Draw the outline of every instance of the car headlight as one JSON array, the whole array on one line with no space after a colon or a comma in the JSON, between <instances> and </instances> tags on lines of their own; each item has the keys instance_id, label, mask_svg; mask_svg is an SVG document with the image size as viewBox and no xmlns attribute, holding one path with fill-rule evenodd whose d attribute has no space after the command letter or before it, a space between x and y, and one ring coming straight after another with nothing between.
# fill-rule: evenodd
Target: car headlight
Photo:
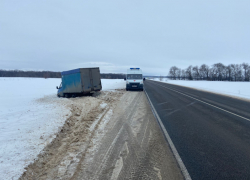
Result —
<instances>
[{"instance_id":1,"label":"car headlight","mask_svg":"<svg viewBox=\"0 0 250 180\"><path fill-rule=\"evenodd\" d=\"M143 81L140 81L140 84L143 84Z\"/></svg>"}]
</instances>

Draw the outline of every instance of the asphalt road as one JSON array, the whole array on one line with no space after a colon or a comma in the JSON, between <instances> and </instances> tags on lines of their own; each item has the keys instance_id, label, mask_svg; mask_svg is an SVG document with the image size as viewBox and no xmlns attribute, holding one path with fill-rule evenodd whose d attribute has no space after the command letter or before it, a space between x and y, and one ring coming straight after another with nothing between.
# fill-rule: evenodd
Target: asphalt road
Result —
<instances>
[{"instance_id":1,"label":"asphalt road","mask_svg":"<svg viewBox=\"0 0 250 180\"><path fill-rule=\"evenodd\" d=\"M144 86L146 91L165 127L177 150L192 179L194 180L199 179L221 179L250 179L250 102L245 101L216 94L164 83L146 80Z\"/></svg>"}]
</instances>

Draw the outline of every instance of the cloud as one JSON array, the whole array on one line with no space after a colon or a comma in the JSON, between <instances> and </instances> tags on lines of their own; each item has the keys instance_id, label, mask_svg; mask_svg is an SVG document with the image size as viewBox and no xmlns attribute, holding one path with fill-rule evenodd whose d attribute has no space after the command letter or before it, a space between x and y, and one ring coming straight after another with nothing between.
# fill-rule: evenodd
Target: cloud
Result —
<instances>
[{"instance_id":1,"label":"cloud","mask_svg":"<svg viewBox=\"0 0 250 180\"><path fill-rule=\"evenodd\" d=\"M113 0L101 1L48 1L37 1L25 0L13 2L6 0L0 8L0 67L7 69L39 69L59 71L89 66L99 66L102 72L125 72L128 67L142 67L145 73L152 74L167 74L169 68L174 65L184 69L189 65L199 65L205 63L209 65L219 62L226 64L250 61L250 25L249 21L250 13L249 9L250 1L242 0L237 2L232 0L210 1L193 0L189 1L165 1L161 0L155 1L117 1Z\"/></svg>"}]
</instances>

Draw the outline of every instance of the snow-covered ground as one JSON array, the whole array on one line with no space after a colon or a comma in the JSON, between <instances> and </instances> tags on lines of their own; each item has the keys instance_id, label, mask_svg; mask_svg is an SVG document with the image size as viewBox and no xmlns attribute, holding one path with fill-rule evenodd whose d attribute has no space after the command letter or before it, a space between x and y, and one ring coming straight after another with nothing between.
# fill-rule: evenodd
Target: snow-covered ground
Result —
<instances>
[{"instance_id":1,"label":"snow-covered ground","mask_svg":"<svg viewBox=\"0 0 250 180\"><path fill-rule=\"evenodd\" d=\"M0 156L0 180L17 179L23 172L25 167L34 160L39 153L55 136L59 129L70 114L70 109L66 107L69 103L69 100L65 98L56 98L56 86L59 86L61 79L26 78L0 78ZM120 79L110 80L112 79L103 79L102 82L103 90L125 89L125 81Z\"/></svg>"},{"instance_id":2,"label":"snow-covered ground","mask_svg":"<svg viewBox=\"0 0 250 180\"><path fill-rule=\"evenodd\" d=\"M125 81L122 79L103 79L101 80L102 82L102 90L108 91L112 91L116 89L125 89L126 85L126 81Z\"/></svg>"},{"instance_id":3,"label":"snow-covered ground","mask_svg":"<svg viewBox=\"0 0 250 180\"><path fill-rule=\"evenodd\" d=\"M179 80L173 80L165 79L165 77L162 81L167 83L184 86L198 89L227 95L232 96L248 99L250 99L250 82L239 82L219 81L199 81ZM153 80L160 81L157 77L156 79Z\"/></svg>"}]
</instances>

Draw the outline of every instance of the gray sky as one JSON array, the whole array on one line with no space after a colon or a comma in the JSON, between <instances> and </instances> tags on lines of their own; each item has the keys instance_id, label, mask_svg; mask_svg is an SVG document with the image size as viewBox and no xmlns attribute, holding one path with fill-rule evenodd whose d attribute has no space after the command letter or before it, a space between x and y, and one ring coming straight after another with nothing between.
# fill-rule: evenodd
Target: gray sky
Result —
<instances>
[{"instance_id":1,"label":"gray sky","mask_svg":"<svg viewBox=\"0 0 250 180\"><path fill-rule=\"evenodd\" d=\"M141 67L146 75L167 75L170 67L174 65L184 69L190 65L200 65L204 63L211 65L220 61L225 64L246 62L250 63L250 0L177 0L173 1L161 0L150 1L146 0L89 0L79 1L45 0L0 0L0 69L43 70L62 71L82 67L100 67L101 72L124 73L128 67Z\"/></svg>"}]
</instances>

